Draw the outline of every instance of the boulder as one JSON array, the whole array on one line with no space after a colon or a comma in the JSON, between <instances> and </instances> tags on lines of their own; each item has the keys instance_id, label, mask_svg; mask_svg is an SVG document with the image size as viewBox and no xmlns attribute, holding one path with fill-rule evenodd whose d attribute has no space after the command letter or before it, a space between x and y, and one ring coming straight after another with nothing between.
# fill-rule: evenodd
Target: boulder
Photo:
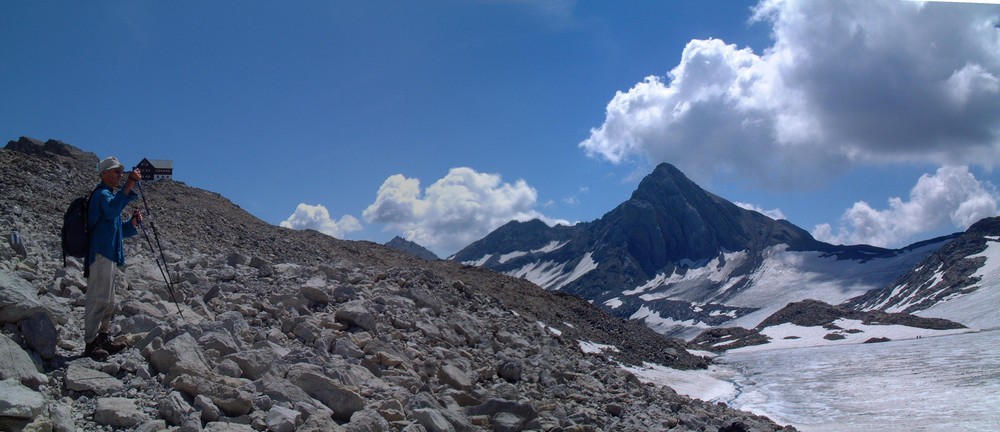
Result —
<instances>
[{"instance_id":1,"label":"boulder","mask_svg":"<svg viewBox=\"0 0 1000 432\"><path fill-rule=\"evenodd\" d=\"M134 427L144 422L148 417L137 405L135 400L126 398L113 397L111 398L101 398L97 399L94 414L94 419L95 423L116 428L127 428Z\"/></svg>"},{"instance_id":2,"label":"boulder","mask_svg":"<svg viewBox=\"0 0 1000 432\"><path fill-rule=\"evenodd\" d=\"M379 432L393 430L389 422L376 411L372 410L363 410L355 413L350 417L350 422L345 425L346 432Z\"/></svg>"},{"instance_id":3,"label":"boulder","mask_svg":"<svg viewBox=\"0 0 1000 432\"><path fill-rule=\"evenodd\" d=\"M294 432L302 414L298 411L280 406L274 406L267 412L266 417L267 430L273 432Z\"/></svg>"},{"instance_id":4,"label":"boulder","mask_svg":"<svg viewBox=\"0 0 1000 432\"><path fill-rule=\"evenodd\" d=\"M120 390L124 388L124 383L120 380L104 372L86 367L78 363L72 363L67 369L65 379L65 385L68 390L92 392L98 395L105 395Z\"/></svg>"},{"instance_id":5,"label":"boulder","mask_svg":"<svg viewBox=\"0 0 1000 432\"><path fill-rule=\"evenodd\" d=\"M372 330L376 328L377 321L374 314L369 310L364 301L360 300L354 300L343 304L335 313L336 319L361 328L365 330Z\"/></svg>"},{"instance_id":6,"label":"boulder","mask_svg":"<svg viewBox=\"0 0 1000 432\"><path fill-rule=\"evenodd\" d=\"M255 380L260 379L270 368L272 364L281 356L272 349L265 347L237 352L224 357L224 359L233 361L239 366L243 373L243 377L248 379Z\"/></svg>"},{"instance_id":7,"label":"boulder","mask_svg":"<svg viewBox=\"0 0 1000 432\"><path fill-rule=\"evenodd\" d=\"M170 384L175 388L193 397L200 395L206 396L228 416L235 417L249 413L253 408L252 404L253 394L243 388L245 383L243 381L215 374L207 376L180 375Z\"/></svg>"},{"instance_id":8,"label":"boulder","mask_svg":"<svg viewBox=\"0 0 1000 432\"><path fill-rule=\"evenodd\" d=\"M42 394L22 385L18 381L11 379L6 379L0 382L0 394L4 395L0 399L0 417L10 417L24 419L32 419L44 413L46 406L45 398Z\"/></svg>"},{"instance_id":9,"label":"boulder","mask_svg":"<svg viewBox=\"0 0 1000 432\"><path fill-rule=\"evenodd\" d=\"M463 390L468 390L472 388L472 381L469 375L454 365L448 364L440 368L438 375L439 380L453 388Z\"/></svg>"},{"instance_id":10,"label":"boulder","mask_svg":"<svg viewBox=\"0 0 1000 432\"><path fill-rule=\"evenodd\" d=\"M0 324L11 323L17 323L22 320L30 317L39 312L48 313L38 297L36 289L28 282L16 274L6 270L0 270Z\"/></svg>"},{"instance_id":11,"label":"boulder","mask_svg":"<svg viewBox=\"0 0 1000 432\"><path fill-rule=\"evenodd\" d=\"M333 411L334 418L347 421L356 412L365 408L365 400L352 388L339 383L328 377L310 370L294 369L287 374L288 380Z\"/></svg>"},{"instance_id":12,"label":"boulder","mask_svg":"<svg viewBox=\"0 0 1000 432\"><path fill-rule=\"evenodd\" d=\"M19 322L20 329L27 345L44 359L49 360L55 358L56 352L56 344L58 340L58 333L54 324L47 313L39 311L24 319Z\"/></svg>"},{"instance_id":13,"label":"boulder","mask_svg":"<svg viewBox=\"0 0 1000 432\"><path fill-rule=\"evenodd\" d=\"M151 344L147 351L149 360L156 370L167 375L166 382L178 376L183 375L209 376L213 373L201 348L198 343L190 333L183 333L158 348L154 348L155 344Z\"/></svg>"},{"instance_id":14,"label":"boulder","mask_svg":"<svg viewBox=\"0 0 1000 432\"><path fill-rule=\"evenodd\" d=\"M12 379L29 386L36 387L48 381L48 377L38 371L30 356L16 343L5 335L0 332L0 358L5 360L0 362L0 380Z\"/></svg>"}]
</instances>

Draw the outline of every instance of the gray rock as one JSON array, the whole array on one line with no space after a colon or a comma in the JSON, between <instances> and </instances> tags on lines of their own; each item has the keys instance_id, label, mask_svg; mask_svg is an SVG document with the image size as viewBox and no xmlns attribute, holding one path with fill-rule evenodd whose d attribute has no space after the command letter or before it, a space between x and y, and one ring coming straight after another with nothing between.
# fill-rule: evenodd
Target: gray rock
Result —
<instances>
[{"instance_id":1,"label":"gray rock","mask_svg":"<svg viewBox=\"0 0 1000 432\"><path fill-rule=\"evenodd\" d=\"M259 348L250 350L242 351L228 355L224 359L233 361L239 366L243 373L244 377L252 380L256 380L260 378L269 370L271 366L280 356L273 350L269 348Z\"/></svg>"},{"instance_id":2,"label":"gray rock","mask_svg":"<svg viewBox=\"0 0 1000 432\"><path fill-rule=\"evenodd\" d=\"M48 313L41 302L34 287L29 283L19 276L6 270L0 269L0 324L9 323L16 323L39 312Z\"/></svg>"},{"instance_id":3,"label":"gray rock","mask_svg":"<svg viewBox=\"0 0 1000 432\"><path fill-rule=\"evenodd\" d=\"M255 432L253 428L249 425L234 423L219 421L214 421L206 425L203 432Z\"/></svg>"},{"instance_id":4,"label":"gray rock","mask_svg":"<svg viewBox=\"0 0 1000 432\"><path fill-rule=\"evenodd\" d=\"M365 356L365 353L358 348L352 341L346 338L340 338L335 341L333 345L332 353L347 358L361 358Z\"/></svg>"},{"instance_id":5,"label":"gray rock","mask_svg":"<svg viewBox=\"0 0 1000 432\"><path fill-rule=\"evenodd\" d=\"M230 333L219 331L212 331L201 335L198 339L198 344L204 349L214 349L222 356L232 354L240 350L240 347Z\"/></svg>"},{"instance_id":6,"label":"gray rock","mask_svg":"<svg viewBox=\"0 0 1000 432\"><path fill-rule=\"evenodd\" d=\"M194 398L194 408L200 412L200 420L207 422L213 422L218 420L222 414L219 408L213 403L211 399L203 395L199 395Z\"/></svg>"},{"instance_id":7,"label":"gray rock","mask_svg":"<svg viewBox=\"0 0 1000 432\"><path fill-rule=\"evenodd\" d=\"M455 389L468 390L472 388L472 381L469 375L454 365L448 364L439 369L438 377L441 381Z\"/></svg>"},{"instance_id":8,"label":"gray rock","mask_svg":"<svg viewBox=\"0 0 1000 432\"><path fill-rule=\"evenodd\" d=\"M203 395L211 399L213 403L229 416L236 417L249 413L252 409L252 394L246 390L248 383L241 380L227 377L215 373L205 376L180 375L170 383L173 387L193 397Z\"/></svg>"},{"instance_id":9,"label":"gray rock","mask_svg":"<svg viewBox=\"0 0 1000 432\"><path fill-rule=\"evenodd\" d=\"M236 252L229 254L226 258L226 264L232 267L235 267L239 265L246 265L251 261L246 255Z\"/></svg>"},{"instance_id":10,"label":"gray rock","mask_svg":"<svg viewBox=\"0 0 1000 432\"><path fill-rule=\"evenodd\" d=\"M58 335L55 325L48 314L43 312L36 312L29 317L24 319L19 322L21 333L24 338L27 345L44 359L49 360L55 358Z\"/></svg>"},{"instance_id":11,"label":"gray rock","mask_svg":"<svg viewBox=\"0 0 1000 432\"><path fill-rule=\"evenodd\" d=\"M124 383L120 380L106 373L83 366L77 363L72 363L67 369L65 379L65 385L67 389L77 391L85 391L94 393L98 395L105 395L120 390L124 388Z\"/></svg>"},{"instance_id":12,"label":"gray rock","mask_svg":"<svg viewBox=\"0 0 1000 432\"><path fill-rule=\"evenodd\" d=\"M184 423L185 418L195 411L179 392L174 391L161 398L157 402L157 409L162 418L172 425L180 425Z\"/></svg>"},{"instance_id":13,"label":"gray rock","mask_svg":"<svg viewBox=\"0 0 1000 432\"><path fill-rule=\"evenodd\" d=\"M502 361L497 367L497 371L496 372L499 377L510 383L516 383L520 381L522 377L523 369L521 362L514 360Z\"/></svg>"},{"instance_id":14,"label":"gray rock","mask_svg":"<svg viewBox=\"0 0 1000 432\"><path fill-rule=\"evenodd\" d=\"M376 411L372 410L363 410L355 413L350 417L350 422L345 425L346 432L380 432L393 430L389 422Z\"/></svg>"},{"instance_id":15,"label":"gray rock","mask_svg":"<svg viewBox=\"0 0 1000 432\"><path fill-rule=\"evenodd\" d=\"M74 432L76 429L73 416L73 400L67 397L57 401L50 401L48 406L49 412L49 417L52 423L52 430L58 432Z\"/></svg>"},{"instance_id":16,"label":"gray rock","mask_svg":"<svg viewBox=\"0 0 1000 432\"><path fill-rule=\"evenodd\" d=\"M413 411L412 418L429 432L455 432L456 430L439 409L427 408L421 408Z\"/></svg>"},{"instance_id":17,"label":"gray rock","mask_svg":"<svg viewBox=\"0 0 1000 432\"><path fill-rule=\"evenodd\" d=\"M407 292L409 298L411 298L419 307L426 308L432 311L434 315L440 315L444 307L444 302L436 295L427 289L420 287L415 287Z\"/></svg>"},{"instance_id":18,"label":"gray rock","mask_svg":"<svg viewBox=\"0 0 1000 432\"><path fill-rule=\"evenodd\" d=\"M244 373L241 367L234 361L230 359L224 359L217 364L216 370L219 374L230 377L237 378L243 377Z\"/></svg>"},{"instance_id":19,"label":"gray rock","mask_svg":"<svg viewBox=\"0 0 1000 432\"><path fill-rule=\"evenodd\" d=\"M377 322L375 316L366 306L364 301L360 300L354 300L343 304L335 313L336 319L361 328L365 330L372 330L376 328Z\"/></svg>"},{"instance_id":20,"label":"gray rock","mask_svg":"<svg viewBox=\"0 0 1000 432\"><path fill-rule=\"evenodd\" d=\"M524 419L512 413L505 412L501 412L492 417L491 422L494 432L517 432L523 430Z\"/></svg>"},{"instance_id":21,"label":"gray rock","mask_svg":"<svg viewBox=\"0 0 1000 432\"><path fill-rule=\"evenodd\" d=\"M145 422L139 426L135 428L135 432L159 432L163 431L168 430L167 423L163 420L151 420ZM200 424L197 430L201 431ZM182 429L183 432L187 432L185 431Z\"/></svg>"},{"instance_id":22,"label":"gray rock","mask_svg":"<svg viewBox=\"0 0 1000 432\"><path fill-rule=\"evenodd\" d=\"M167 375L167 381L181 375L209 376L213 374L212 369L208 364L203 352L195 339L188 333L183 333L168 342L158 349L149 349L149 360L156 370Z\"/></svg>"},{"instance_id":23,"label":"gray rock","mask_svg":"<svg viewBox=\"0 0 1000 432\"><path fill-rule=\"evenodd\" d=\"M279 406L274 406L267 412L266 421L268 431L275 432L292 432L296 430L296 426L302 414L297 411Z\"/></svg>"},{"instance_id":24,"label":"gray rock","mask_svg":"<svg viewBox=\"0 0 1000 432\"><path fill-rule=\"evenodd\" d=\"M45 411L46 403L43 395L27 387L12 379L6 379L0 382L0 400L0 417L9 417L25 419L32 419L40 415Z\"/></svg>"},{"instance_id":25,"label":"gray rock","mask_svg":"<svg viewBox=\"0 0 1000 432\"><path fill-rule=\"evenodd\" d=\"M326 376L307 370L296 369L288 373L288 380L333 411L334 418L342 420L349 420L354 413L365 408L365 400L353 389L339 383Z\"/></svg>"},{"instance_id":26,"label":"gray rock","mask_svg":"<svg viewBox=\"0 0 1000 432\"><path fill-rule=\"evenodd\" d=\"M538 411L534 406L530 404L500 399L492 399L480 405L473 407L466 408L465 413L471 416L480 415L484 415L492 417L503 412L513 413L526 421L535 420L538 416Z\"/></svg>"},{"instance_id":27,"label":"gray rock","mask_svg":"<svg viewBox=\"0 0 1000 432\"><path fill-rule=\"evenodd\" d=\"M325 280L321 278L312 278L303 285L300 289L300 294L310 301L323 304L330 302L330 297L327 289Z\"/></svg>"},{"instance_id":28,"label":"gray rock","mask_svg":"<svg viewBox=\"0 0 1000 432\"><path fill-rule=\"evenodd\" d=\"M97 399L94 414L94 420L96 424L109 426L117 428L125 428L134 427L148 420L148 416L138 407L135 400L126 398L113 397L111 398L101 398Z\"/></svg>"},{"instance_id":29,"label":"gray rock","mask_svg":"<svg viewBox=\"0 0 1000 432\"><path fill-rule=\"evenodd\" d=\"M0 364L0 380L12 379L29 386L36 387L43 383L47 382L48 377L38 371L34 363L26 352L16 343L5 335L0 332L0 359L4 359Z\"/></svg>"}]
</instances>

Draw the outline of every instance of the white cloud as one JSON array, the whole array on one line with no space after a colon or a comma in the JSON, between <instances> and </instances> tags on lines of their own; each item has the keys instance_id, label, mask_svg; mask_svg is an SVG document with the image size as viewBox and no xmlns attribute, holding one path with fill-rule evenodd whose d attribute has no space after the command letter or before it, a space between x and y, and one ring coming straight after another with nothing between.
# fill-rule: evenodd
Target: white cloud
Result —
<instances>
[{"instance_id":1,"label":"white cloud","mask_svg":"<svg viewBox=\"0 0 1000 432\"><path fill-rule=\"evenodd\" d=\"M915 234L934 229L949 226L964 230L982 218L998 215L998 206L1000 195L992 184L980 181L964 166L946 166L938 169L936 174L923 174L912 189L908 202L896 197L888 199L888 209L879 210L862 201L856 203L842 215L840 225L836 231L828 224L817 225L811 234L819 240L840 244L867 244L886 247L903 246L902 242L907 241Z\"/></svg>"},{"instance_id":2,"label":"white cloud","mask_svg":"<svg viewBox=\"0 0 1000 432\"><path fill-rule=\"evenodd\" d=\"M860 0L828 1L763 0L755 10L754 21L771 25L773 45L760 54L715 39L690 41L677 64L665 77L651 76L624 92L617 93L606 108L606 120L579 146L589 155L617 163L646 159L653 162L669 161L701 182L717 179L748 179L760 185L777 188L794 188L826 181L860 162L926 162L955 165L978 164L989 168L1000 155L1000 30L1000 6Z\"/></svg>"},{"instance_id":3,"label":"white cloud","mask_svg":"<svg viewBox=\"0 0 1000 432\"><path fill-rule=\"evenodd\" d=\"M375 202L364 211L363 215L366 221L386 224L387 228L401 230L406 238L432 250L442 256L449 255L486 235L493 230L512 220L524 221L534 219L540 219L550 224L567 222L553 220L536 211L537 192L522 179L512 183L504 183L498 174L479 173L469 168L452 168L447 175L421 191L420 181L398 174L388 177L379 189Z\"/></svg>"},{"instance_id":4,"label":"white cloud","mask_svg":"<svg viewBox=\"0 0 1000 432\"><path fill-rule=\"evenodd\" d=\"M737 206L747 210L755 211L775 220L782 220L787 219L786 217L780 209L772 209L768 210L761 207L755 204L738 202L734 202L733 204L737 205Z\"/></svg>"},{"instance_id":5,"label":"white cloud","mask_svg":"<svg viewBox=\"0 0 1000 432\"><path fill-rule=\"evenodd\" d=\"M308 229L312 229L337 238L344 238L345 234L361 230L362 227L358 219L350 215L344 215L338 220L333 220L330 216L329 211L324 206L319 204L315 205L300 203L293 214L279 224L280 226L299 230Z\"/></svg>"}]
</instances>

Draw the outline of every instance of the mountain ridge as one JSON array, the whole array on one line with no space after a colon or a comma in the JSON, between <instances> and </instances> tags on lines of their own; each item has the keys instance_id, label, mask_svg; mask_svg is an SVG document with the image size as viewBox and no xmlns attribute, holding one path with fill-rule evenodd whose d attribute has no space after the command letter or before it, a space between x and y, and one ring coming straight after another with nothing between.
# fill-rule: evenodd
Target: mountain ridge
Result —
<instances>
[{"instance_id":1,"label":"mountain ridge","mask_svg":"<svg viewBox=\"0 0 1000 432\"><path fill-rule=\"evenodd\" d=\"M880 287L910 270L915 264L960 233L918 242L898 250L865 245L834 245L816 240L806 231L785 220L774 220L753 210L747 210L701 188L673 166L663 162L644 178L630 198L596 220L567 227L548 227L538 222L508 223L454 255L451 259L492 269L533 281L546 288L578 295L622 318L641 320L662 334L691 338L704 329L733 325L752 328L788 303L809 299L810 286L819 287L818 300L837 304ZM771 305L761 298L774 298Z\"/></svg>"}]
</instances>

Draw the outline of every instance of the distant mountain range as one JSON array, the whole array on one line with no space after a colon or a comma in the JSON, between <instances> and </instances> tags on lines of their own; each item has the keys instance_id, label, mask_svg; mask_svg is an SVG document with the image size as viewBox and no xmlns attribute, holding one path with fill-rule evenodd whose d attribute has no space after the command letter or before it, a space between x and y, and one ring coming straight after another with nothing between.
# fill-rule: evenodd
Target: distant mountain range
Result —
<instances>
[{"instance_id":1,"label":"distant mountain range","mask_svg":"<svg viewBox=\"0 0 1000 432\"><path fill-rule=\"evenodd\" d=\"M811 299L860 311L925 312L930 316L988 326L996 325L997 318L968 317L968 308L957 307L987 279L979 273L990 269L983 251L1000 239L1000 221L990 218L975 225L965 234L955 234L920 242L901 249L888 249L864 245L834 245L816 240L808 232L784 220L774 220L755 211L746 210L699 187L674 166L663 163L642 181L629 199L597 220L570 226L550 227L540 221L510 222L455 254L450 259L524 278L545 288L578 295L618 316L641 320L661 334L691 338L708 329L733 326L751 329L791 303ZM983 294L1000 290L993 286L979 294L1000 307L1000 294ZM935 313L949 303L949 312Z\"/></svg>"}]
</instances>

